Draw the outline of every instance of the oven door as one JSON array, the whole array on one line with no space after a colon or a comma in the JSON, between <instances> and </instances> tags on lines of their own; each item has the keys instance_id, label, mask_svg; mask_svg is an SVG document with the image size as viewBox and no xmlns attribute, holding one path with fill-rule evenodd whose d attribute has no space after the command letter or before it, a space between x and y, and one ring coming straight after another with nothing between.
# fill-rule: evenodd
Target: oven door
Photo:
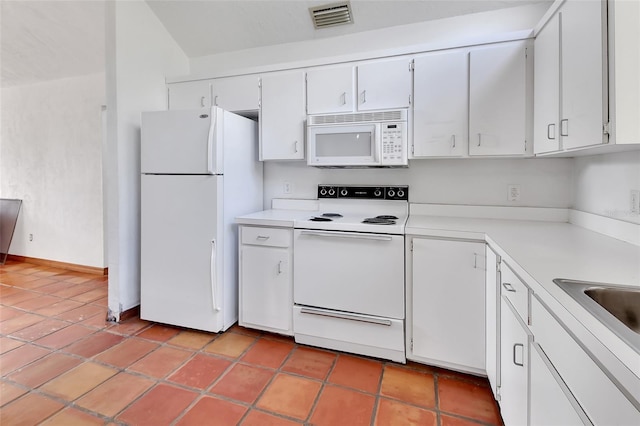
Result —
<instances>
[{"instance_id":1,"label":"oven door","mask_svg":"<svg viewBox=\"0 0 640 426\"><path fill-rule=\"evenodd\" d=\"M309 126L307 138L308 142L308 164L312 166L372 166L379 165L381 157L380 126L376 124L361 124L359 125Z\"/></svg>"},{"instance_id":2,"label":"oven door","mask_svg":"<svg viewBox=\"0 0 640 426\"><path fill-rule=\"evenodd\" d=\"M404 262L404 236L348 232L306 230L296 229L294 233L294 304L346 312L398 319L404 319L404 285L405 281Z\"/></svg>"}]
</instances>

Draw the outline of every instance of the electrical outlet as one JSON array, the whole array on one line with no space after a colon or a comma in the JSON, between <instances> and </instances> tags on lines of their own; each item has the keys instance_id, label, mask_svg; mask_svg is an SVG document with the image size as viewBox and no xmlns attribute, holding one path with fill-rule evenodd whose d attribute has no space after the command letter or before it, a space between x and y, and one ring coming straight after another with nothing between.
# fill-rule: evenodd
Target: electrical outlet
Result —
<instances>
[{"instance_id":1,"label":"electrical outlet","mask_svg":"<svg viewBox=\"0 0 640 426\"><path fill-rule=\"evenodd\" d=\"M636 214L636 215L640 214L640 190L631 190L630 195L630 210L632 214Z\"/></svg>"},{"instance_id":2,"label":"electrical outlet","mask_svg":"<svg viewBox=\"0 0 640 426\"><path fill-rule=\"evenodd\" d=\"M292 190L292 184L288 182L284 182L283 187L283 193L286 194L291 194Z\"/></svg>"},{"instance_id":3,"label":"electrical outlet","mask_svg":"<svg viewBox=\"0 0 640 426\"><path fill-rule=\"evenodd\" d=\"M512 201L515 202L520 201L521 193L521 186L516 184L517 185L508 185L508 201Z\"/></svg>"}]
</instances>

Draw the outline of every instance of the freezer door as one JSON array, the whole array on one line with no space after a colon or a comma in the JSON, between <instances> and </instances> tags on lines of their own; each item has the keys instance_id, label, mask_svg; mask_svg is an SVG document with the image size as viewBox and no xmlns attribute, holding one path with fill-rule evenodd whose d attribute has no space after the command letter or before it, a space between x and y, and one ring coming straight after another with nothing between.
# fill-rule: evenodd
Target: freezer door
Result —
<instances>
[{"instance_id":1,"label":"freezer door","mask_svg":"<svg viewBox=\"0 0 640 426\"><path fill-rule=\"evenodd\" d=\"M180 110L143 112L141 116L141 173L146 174L215 174L216 154L216 120L217 108L196 110Z\"/></svg>"},{"instance_id":2,"label":"freezer door","mask_svg":"<svg viewBox=\"0 0 640 426\"><path fill-rule=\"evenodd\" d=\"M218 208L222 190L222 176L193 175L186 176L142 175L141 183L141 319L214 332L220 331L223 323L223 314L222 250L221 215Z\"/></svg>"}]
</instances>

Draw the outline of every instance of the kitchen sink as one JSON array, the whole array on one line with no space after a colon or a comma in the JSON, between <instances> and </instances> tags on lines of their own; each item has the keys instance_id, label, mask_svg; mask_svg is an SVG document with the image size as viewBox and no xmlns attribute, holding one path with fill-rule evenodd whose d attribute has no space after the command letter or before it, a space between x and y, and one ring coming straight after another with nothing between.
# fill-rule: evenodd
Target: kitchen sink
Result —
<instances>
[{"instance_id":1,"label":"kitchen sink","mask_svg":"<svg viewBox=\"0 0 640 426\"><path fill-rule=\"evenodd\" d=\"M589 312L627 343L640 353L640 287L636 287L558 278L553 281Z\"/></svg>"}]
</instances>

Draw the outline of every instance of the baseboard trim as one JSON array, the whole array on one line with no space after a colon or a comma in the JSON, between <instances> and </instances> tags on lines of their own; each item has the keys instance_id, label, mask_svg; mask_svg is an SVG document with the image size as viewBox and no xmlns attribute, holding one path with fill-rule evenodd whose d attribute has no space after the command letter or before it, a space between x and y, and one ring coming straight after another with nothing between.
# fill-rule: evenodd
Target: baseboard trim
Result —
<instances>
[{"instance_id":1,"label":"baseboard trim","mask_svg":"<svg viewBox=\"0 0 640 426\"><path fill-rule=\"evenodd\" d=\"M108 274L108 268L103 268L69 263L37 258L8 254L7 259L15 261L29 263L37 265L47 266L79 272L107 276Z\"/></svg>"},{"instance_id":2,"label":"baseboard trim","mask_svg":"<svg viewBox=\"0 0 640 426\"><path fill-rule=\"evenodd\" d=\"M138 305L120 313L118 322L122 322L130 319L139 317L140 315L140 305Z\"/></svg>"}]
</instances>

